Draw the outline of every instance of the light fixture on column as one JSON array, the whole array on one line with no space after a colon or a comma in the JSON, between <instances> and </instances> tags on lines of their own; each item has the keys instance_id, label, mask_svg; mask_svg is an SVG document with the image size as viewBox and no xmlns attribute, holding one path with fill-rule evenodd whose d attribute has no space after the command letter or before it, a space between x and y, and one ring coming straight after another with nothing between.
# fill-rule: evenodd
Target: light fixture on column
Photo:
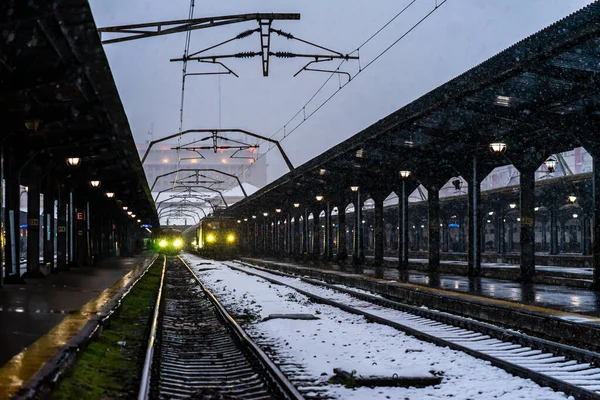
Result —
<instances>
[{"instance_id":1,"label":"light fixture on column","mask_svg":"<svg viewBox=\"0 0 600 400\"><path fill-rule=\"evenodd\" d=\"M241 223L241 220L237 220L237 223Z\"/></svg>"},{"instance_id":2,"label":"light fixture on column","mask_svg":"<svg viewBox=\"0 0 600 400\"><path fill-rule=\"evenodd\" d=\"M295 203L293 204L294 208L299 208L300 207L300 203Z\"/></svg>"},{"instance_id":3,"label":"light fixture on column","mask_svg":"<svg viewBox=\"0 0 600 400\"><path fill-rule=\"evenodd\" d=\"M91 180L90 182L89 180L89 185L94 188L97 188L101 186L101 181L99 180Z\"/></svg>"},{"instance_id":4,"label":"light fixture on column","mask_svg":"<svg viewBox=\"0 0 600 400\"><path fill-rule=\"evenodd\" d=\"M268 215L268 212L264 212L263 215L265 217L269 216Z\"/></svg>"},{"instance_id":5,"label":"light fixture on column","mask_svg":"<svg viewBox=\"0 0 600 400\"><path fill-rule=\"evenodd\" d=\"M24 121L25 126L29 131L36 132L41 122L41 120L39 119L34 119L29 119Z\"/></svg>"},{"instance_id":6,"label":"light fixture on column","mask_svg":"<svg viewBox=\"0 0 600 400\"><path fill-rule=\"evenodd\" d=\"M256 219L256 215L252 215L252 218L255 219Z\"/></svg>"},{"instance_id":7,"label":"light fixture on column","mask_svg":"<svg viewBox=\"0 0 600 400\"><path fill-rule=\"evenodd\" d=\"M555 171L557 164L558 166L558 161L553 157L552 156L548 158L544 163L547 169L548 173L552 173Z\"/></svg>"},{"instance_id":8,"label":"light fixture on column","mask_svg":"<svg viewBox=\"0 0 600 400\"><path fill-rule=\"evenodd\" d=\"M106 192L106 197L109 198L113 198L115 195L115 193L113 192Z\"/></svg>"},{"instance_id":9,"label":"light fixture on column","mask_svg":"<svg viewBox=\"0 0 600 400\"><path fill-rule=\"evenodd\" d=\"M281 209L280 208L276 208L278 209L275 209L276 214L277 213L281 213Z\"/></svg>"},{"instance_id":10,"label":"light fixture on column","mask_svg":"<svg viewBox=\"0 0 600 400\"><path fill-rule=\"evenodd\" d=\"M574 214L571 216L575 219L579 218L578 217L578 214Z\"/></svg>"},{"instance_id":11,"label":"light fixture on column","mask_svg":"<svg viewBox=\"0 0 600 400\"><path fill-rule=\"evenodd\" d=\"M576 202L577 198L574 194L570 194L568 197L568 199L569 203L574 204Z\"/></svg>"},{"instance_id":12,"label":"light fixture on column","mask_svg":"<svg viewBox=\"0 0 600 400\"><path fill-rule=\"evenodd\" d=\"M126 210L127 212L128 208L127 206L123 206L122 208L125 212Z\"/></svg>"},{"instance_id":13,"label":"light fixture on column","mask_svg":"<svg viewBox=\"0 0 600 400\"><path fill-rule=\"evenodd\" d=\"M129 215L132 215L133 213L133 211L127 211L128 216Z\"/></svg>"},{"instance_id":14,"label":"light fixture on column","mask_svg":"<svg viewBox=\"0 0 600 400\"><path fill-rule=\"evenodd\" d=\"M495 154L501 154L505 152L507 148L507 144L501 141L495 141L491 143L490 142L489 147L490 151Z\"/></svg>"},{"instance_id":15,"label":"light fixture on column","mask_svg":"<svg viewBox=\"0 0 600 400\"><path fill-rule=\"evenodd\" d=\"M140 223L141 223L141 219L137 219L137 222Z\"/></svg>"},{"instance_id":16,"label":"light fixture on column","mask_svg":"<svg viewBox=\"0 0 600 400\"><path fill-rule=\"evenodd\" d=\"M401 170L400 172L399 170L399 175L402 179L406 179L407 178L411 175L411 171L407 170Z\"/></svg>"},{"instance_id":17,"label":"light fixture on column","mask_svg":"<svg viewBox=\"0 0 600 400\"><path fill-rule=\"evenodd\" d=\"M133 218L137 217L135 216L137 215L132 213L130 216Z\"/></svg>"},{"instance_id":18,"label":"light fixture on column","mask_svg":"<svg viewBox=\"0 0 600 400\"><path fill-rule=\"evenodd\" d=\"M359 186L350 186L351 191L353 192L357 192L359 190Z\"/></svg>"},{"instance_id":19,"label":"light fixture on column","mask_svg":"<svg viewBox=\"0 0 600 400\"><path fill-rule=\"evenodd\" d=\"M494 211L490 211L489 213L488 211L488 215L492 216L493 214L494 216Z\"/></svg>"},{"instance_id":20,"label":"light fixture on column","mask_svg":"<svg viewBox=\"0 0 600 400\"><path fill-rule=\"evenodd\" d=\"M248 218L244 218L244 222L247 222L248 220Z\"/></svg>"},{"instance_id":21,"label":"light fixture on column","mask_svg":"<svg viewBox=\"0 0 600 400\"><path fill-rule=\"evenodd\" d=\"M79 166L81 162L81 159L78 157L70 157L66 159L66 162L68 166L75 168Z\"/></svg>"},{"instance_id":22,"label":"light fixture on column","mask_svg":"<svg viewBox=\"0 0 600 400\"><path fill-rule=\"evenodd\" d=\"M510 203L509 206L511 209L515 209L517 207L516 203Z\"/></svg>"},{"instance_id":23,"label":"light fixture on column","mask_svg":"<svg viewBox=\"0 0 600 400\"><path fill-rule=\"evenodd\" d=\"M315 197L317 201L322 201L324 197L325 196L320 195L316 195L316 197Z\"/></svg>"}]
</instances>

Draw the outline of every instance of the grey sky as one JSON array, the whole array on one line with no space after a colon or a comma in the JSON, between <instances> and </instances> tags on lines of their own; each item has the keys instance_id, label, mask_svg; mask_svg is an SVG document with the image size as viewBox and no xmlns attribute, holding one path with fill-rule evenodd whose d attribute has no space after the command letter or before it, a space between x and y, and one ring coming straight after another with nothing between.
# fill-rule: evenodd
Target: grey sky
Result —
<instances>
[{"instance_id":1,"label":"grey sky","mask_svg":"<svg viewBox=\"0 0 600 400\"><path fill-rule=\"evenodd\" d=\"M348 86L314 116L285 140L282 145L296 166L321 153L432 89L533 33L590 3L590 0L449 0L441 8ZM213 128L218 126L219 80L221 88L222 127L246 129L269 136L279 129L312 95L328 76L320 73L303 73L293 79L293 74L305 64L305 60L272 59L270 76L263 79L259 58L247 60L232 60L226 64L241 76L206 77L190 79L186 87L184 128ZM147 132L154 124L154 139L177 131L179 124L179 104L181 85L181 63L169 63L169 58L182 56L185 34L167 36L104 46L136 141L150 140ZM261 1L238 0L210 1L196 0L195 17L255 12L298 12L303 15L301 21L275 22L274 27L345 53L353 50L407 4L409 0L397 0ZM98 27L139 22L187 18L189 0L90 0ZM435 6L436 0L417 0L416 4L360 51L363 66ZM190 50L197 50L230 38L245 30L256 28L256 23L248 23L193 32ZM260 42L257 35L214 51L219 54L243 51L257 51ZM285 164L273 150L268 156L270 181L286 172ZM275 36L272 43L273 50L309 51L308 47ZM307 114L338 87L338 79L333 79L313 105L307 108ZM349 62L344 68L354 74L357 70L357 63ZM192 62L188 71L200 71L200 67ZM297 125L298 120L291 123L288 130Z\"/></svg>"}]
</instances>

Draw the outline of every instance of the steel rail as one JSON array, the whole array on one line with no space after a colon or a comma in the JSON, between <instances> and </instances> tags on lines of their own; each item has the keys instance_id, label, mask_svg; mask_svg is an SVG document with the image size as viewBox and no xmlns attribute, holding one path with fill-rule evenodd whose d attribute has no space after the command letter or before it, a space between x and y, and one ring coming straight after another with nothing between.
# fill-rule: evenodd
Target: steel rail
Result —
<instances>
[{"instance_id":1,"label":"steel rail","mask_svg":"<svg viewBox=\"0 0 600 400\"><path fill-rule=\"evenodd\" d=\"M263 366L271 383L275 384L285 399L296 400L304 400L304 397L265 353L248 335L238 324L234 319L221 304L217 298L210 291L197 276L181 256L178 256L179 260L185 265L222 318L230 327L237 337Z\"/></svg>"},{"instance_id":2,"label":"steel rail","mask_svg":"<svg viewBox=\"0 0 600 400\"><path fill-rule=\"evenodd\" d=\"M335 286L327 283L254 265L239 261L233 261L241 265L267 273L300 280L306 283L327 288L342 293L350 295L361 300L414 315L426 319L482 334L509 343L560 356L593 366L600 366L600 354L591 351L570 346L531 336L485 323L445 313L428 310L413 306ZM600 400L600 393L572 383L548 375L500 358L418 329L358 309L295 287L279 280L251 272L246 269L234 266L227 263L228 267L252 276L258 276L272 283L289 287L315 301L332 306L353 314L363 316L370 321L386 325L405 332L421 340L427 341L442 346L446 346L484 360L488 361L493 365L503 369L513 375L529 379L537 383L566 393L582 400ZM572 380L578 377L574 374Z\"/></svg>"},{"instance_id":3,"label":"steel rail","mask_svg":"<svg viewBox=\"0 0 600 400\"><path fill-rule=\"evenodd\" d=\"M164 283L166 264L166 256L163 255L163 265L161 279L157 296L151 327L142 373L138 395L138 400L145 400L149 398L149 394L151 373L154 350L154 346L156 338L160 306L161 302Z\"/></svg>"}]
</instances>

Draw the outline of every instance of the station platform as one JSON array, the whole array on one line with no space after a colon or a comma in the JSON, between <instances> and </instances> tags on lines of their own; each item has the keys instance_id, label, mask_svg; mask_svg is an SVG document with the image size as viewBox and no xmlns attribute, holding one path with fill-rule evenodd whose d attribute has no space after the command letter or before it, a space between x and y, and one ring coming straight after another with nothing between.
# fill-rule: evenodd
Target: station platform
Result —
<instances>
[{"instance_id":1,"label":"station platform","mask_svg":"<svg viewBox=\"0 0 600 400\"><path fill-rule=\"evenodd\" d=\"M576 288L591 289L593 281L593 269L588 267L569 267L557 265L536 265L536 275L533 282L550 285L561 285ZM481 276L484 277L518 282L520 278L520 268L519 264L503 263L481 262ZM445 260L441 260L439 272L465 276L468 274L468 263L465 261ZM428 260L423 258L409 258L409 269L413 271L427 272L428 264ZM398 257L384 257L384 264L390 268L395 269L398 264ZM366 256L366 260L372 260L373 256Z\"/></svg>"},{"instance_id":2,"label":"station platform","mask_svg":"<svg viewBox=\"0 0 600 400\"><path fill-rule=\"evenodd\" d=\"M115 257L106 259L93 266L75 268L56 274L49 274L46 279L28 279L25 284L13 285L5 285L0 288L0 398L8 398L14 394L16 390L30 379L62 346L70 341L83 327L98 312L148 265L156 257L149 253L127 257Z\"/></svg>"},{"instance_id":3,"label":"station platform","mask_svg":"<svg viewBox=\"0 0 600 400\"><path fill-rule=\"evenodd\" d=\"M368 266L364 267L362 273L355 272L349 267L342 270L340 265L331 263L312 266L287 260L282 260L251 258L242 258L243 261L287 272L322 280L334 284L340 284L371 291L389 298L452 313L556 340L586 347L596 351L600 350L600 293L585 289L539 283L523 284L507 280L483 277L474 278L446 273L427 273L420 271L411 270L401 275L397 268L384 268L383 278L375 278L375 271Z\"/></svg>"}]
</instances>

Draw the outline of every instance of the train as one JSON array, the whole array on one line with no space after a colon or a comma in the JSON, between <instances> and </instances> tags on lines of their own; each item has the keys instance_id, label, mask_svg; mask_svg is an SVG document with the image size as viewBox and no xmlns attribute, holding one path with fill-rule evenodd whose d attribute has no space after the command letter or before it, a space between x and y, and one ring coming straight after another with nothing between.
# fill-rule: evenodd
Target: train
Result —
<instances>
[{"instance_id":1,"label":"train","mask_svg":"<svg viewBox=\"0 0 600 400\"><path fill-rule=\"evenodd\" d=\"M184 247L184 240L182 232L180 230L172 228L164 228L155 236L154 243L155 247L159 254L174 255L178 255Z\"/></svg>"},{"instance_id":2,"label":"train","mask_svg":"<svg viewBox=\"0 0 600 400\"><path fill-rule=\"evenodd\" d=\"M183 236L186 248L188 250L209 258L221 260L234 258L239 254L240 242L239 225L235 219L222 216L210 216L202 219L200 223L184 231Z\"/></svg>"}]
</instances>

